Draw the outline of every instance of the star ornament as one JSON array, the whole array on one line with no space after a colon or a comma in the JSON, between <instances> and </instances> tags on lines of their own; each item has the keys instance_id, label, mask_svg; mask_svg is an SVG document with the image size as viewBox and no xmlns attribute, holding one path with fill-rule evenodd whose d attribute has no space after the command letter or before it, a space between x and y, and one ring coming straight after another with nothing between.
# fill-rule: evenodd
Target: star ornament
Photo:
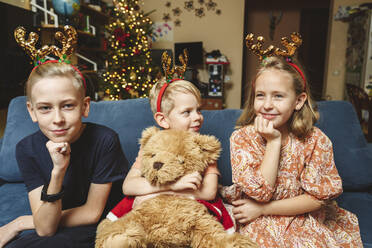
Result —
<instances>
[{"instance_id":1,"label":"star ornament","mask_svg":"<svg viewBox=\"0 0 372 248\"><path fill-rule=\"evenodd\" d=\"M165 13L164 12L163 17L162 19L166 22L167 22L171 20L170 14Z\"/></svg>"},{"instance_id":2,"label":"star ornament","mask_svg":"<svg viewBox=\"0 0 372 248\"><path fill-rule=\"evenodd\" d=\"M193 1L185 1L184 4L185 4L184 7L186 10L190 11L194 9L194 5Z\"/></svg>"},{"instance_id":3,"label":"star ornament","mask_svg":"<svg viewBox=\"0 0 372 248\"><path fill-rule=\"evenodd\" d=\"M198 17L203 18L201 17L205 16L205 13L204 8L198 8L196 9L195 10L195 15Z\"/></svg>"},{"instance_id":4,"label":"star ornament","mask_svg":"<svg viewBox=\"0 0 372 248\"><path fill-rule=\"evenodd\" d=\"M180 15L182 12L180 8L178 7L172 10L175 17L176 16L180 16Z\"/></svg>"},{"instance_id":5,"label":"star ornament","mask_svg":"<svg viewBox=\"0 0 372 248\"><path fill-rule=\"evenodd\" d=\"M206 3L207 10L215 10L215 9L217 5L218 4L212 1L214 0L210 0L210 1Z\"/></svg>"}]
</instances>

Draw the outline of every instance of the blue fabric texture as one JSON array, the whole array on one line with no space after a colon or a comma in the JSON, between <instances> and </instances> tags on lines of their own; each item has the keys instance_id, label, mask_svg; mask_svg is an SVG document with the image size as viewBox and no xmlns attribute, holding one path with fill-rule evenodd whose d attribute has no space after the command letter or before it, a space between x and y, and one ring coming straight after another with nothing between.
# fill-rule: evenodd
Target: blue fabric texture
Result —
<instances>
[{"instance_id":1,"label":"blue fabric texture","mask_svg":"<svg viewBox=\"0 0 372 248\"><path fill-rule=\"evenodd\" d=\"M320 117L319 121L317 125L332 141L336 166L343 181L343 187L345 191L361 190L372 186L372 150L366 141L362 131L355 111L353 107L349 102L341 101L328 101L326 102L318 102Z\"/></svg>"},{"instance_id":2,"label":"blue fabric texture","mask_svg":"<svg viewBox=\"0 0 372 248\"><path fill-rule=\"evenodd\" d=\"M359 223L360 231L364 247L372 247L372 223L371 218L372 194L364 192L344 192L341 196L336 199L340 207L348 210L357 215Z\"/></svg>"},{"instance_id":3,"label":"blue fabric texture","mask_svg":"<svg viewBox=\"0 0 372 248\"><path fill-rule=\"evenodd\" d=\"M15 148L17 143L23 138L39 129L37 123L33 123L27 111L26 104L26 97L17 97L11 100L8 110L6 126L4 133L3 140L2 144L0 148L0 178L6 181L11 182L19 182L23 181L17 163L15 155Z\"/></svg>"},{"instance_id":4,"label":"blue fabric texture","mask_svg":"<svg viewBox=\"0 0 372 248\"><path fill-rule=\"evenodd\" d=\"M232 133L237 119L241 115L241 110L231 109L227 109L225 110L210 110L202 111L204 118L204 123L200 131L203 134L207 134L216 136L221 143L222 149L218 162L218 166L221 174L220 183L224 185L232 185L232 177L230 161L230 144L229 140Z\"/></svg>"},{"instance_id":5,"label":"blue fabric texture","mask_svg":"<svg viewBox=\"0 0 372 248\"><path fill-rule=\"evenodd\" d=\"M4 226L3 225L22 215L30 215L31 213L30 206L28 200L27 191L25 185L22 183L6 183L0 187L0 226Z\"/></svg>"}]
</instances>

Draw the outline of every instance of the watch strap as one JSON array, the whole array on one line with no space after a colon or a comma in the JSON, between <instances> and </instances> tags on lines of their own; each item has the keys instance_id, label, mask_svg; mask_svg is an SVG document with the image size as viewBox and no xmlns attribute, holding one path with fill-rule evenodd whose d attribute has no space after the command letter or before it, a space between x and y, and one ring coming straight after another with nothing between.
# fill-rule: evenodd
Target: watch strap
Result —
<instances>
[{"instance_id":1,"label":"watch strap","mask_svg":"<svg viewBox=\"0 0 372 248\"><path fill-rule=\"evenodd\" d=\"M47 190L49 185L47 183L45 186L44 184L41 194L41 201L52 202L54 202L62 198L64 194L64 188L62 185L62 188L60 192L56 194L47 194Z\"/></svg>"}]
</instances>

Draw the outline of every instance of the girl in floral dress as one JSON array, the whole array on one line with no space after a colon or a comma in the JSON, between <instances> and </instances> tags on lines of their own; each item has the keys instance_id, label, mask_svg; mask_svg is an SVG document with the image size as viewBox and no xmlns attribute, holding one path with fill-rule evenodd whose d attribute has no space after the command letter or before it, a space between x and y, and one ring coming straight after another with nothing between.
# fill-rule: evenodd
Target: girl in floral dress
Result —
<instances>
[{"instance_id":1,"label":"girl in floral dress","mask_svg":"<svg viewBox=\"0 0 372 248\"><path fill-rule=\"evenodd\" d=\"M342 193L342 182L334 163L332 145L328 137L313 124L317 121L318 114L313 108L313 103L310 97L310 92L304 76L298 66L280 57L272 56L263 60L251 88L245 108L237 122L237 129L230 138L231 146L231 160L233 180L233 185L223 188L221 192L224 198L234 206L233 211L240 233L246 234L261 247L363 247L360 236L357 217L353 214L337 206L336 202L332 200Z\"/></svg>"}]
</instances>

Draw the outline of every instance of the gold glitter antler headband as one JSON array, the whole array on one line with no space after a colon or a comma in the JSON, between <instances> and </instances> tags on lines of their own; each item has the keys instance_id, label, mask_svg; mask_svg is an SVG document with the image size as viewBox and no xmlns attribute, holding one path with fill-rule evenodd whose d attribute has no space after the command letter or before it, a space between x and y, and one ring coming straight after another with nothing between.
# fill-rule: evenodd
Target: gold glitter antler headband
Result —
<instances>
[{"instance_id":1,"label":"gold glitter antler headband","mask_svg":"<svg viewBox=\"0 0 372 248\"><path fill-rule=\"evenodd\" d=\"M36 49L36 44L39 38L39 35L33 32L30 33L28 39L25 39L26 31L24 27L19 27L15 29L14 34L15 38L17 42L28 54L35 63L37 65L45 61L45 57L50 54L56 55L62 61L68 62L66 58L73 53L75 46L77 42L77 32L73 27L66 25L64 29L67 35L67 37L60 31L56 32L55 37L62 45L62 49L54 45L49 46L45 45L40 49Z\"/></svg>"},{"instance_id":2,"label":"gold glitter antler headband","mask_svg":"<svg viewBox=\"0 0 372 248\"><path fill-rule=\"evenodd\" d=\"M35 46L39 38L39 35L31 31L27 40L25 39L26 31L24 27L17 27L14 32L14 37L17 42L28 54L34 62L35 66L32 71L33 71L40 65L46 63L57 63L62 62L70 64L68 57L72 55L74 50L77 43L77 33L75 29L71 26L65 25L64 29L66 36L60 31L56 32L55 37L62 45L62 49L54 45L49 46L45 44L41 49L37 49ZM85 79L80 71L76 66L70 65L81 77L86 90L86 83ZM50 54L53 54L59 58L59 60L53 60L45 61L45 57Z\"/></svg>"},{"instance_id":3,"label":"gold glitter antler headband","mask_svg":"<svg viewBox=\"0 0 372 248\"><path fill-rule=\"evenodd\" d=\"M185 72L187 67L188 59L188 54L186 49L184 49L182 54L179 55L179 61L181 62L182 66L177 66L173 67L171 66L172 62L172 60L170 56L169 56L167 52L163 52L162 57L162 66L164 73L165 78L168 82L174 79L174 74L176 73L178 77L178 79L183 79L183 75Z\"/></svg>"},{"instance_id":4,"label":"gold glitter antler headband","mask_svg":"<svg viewBox=\"0 0 372 248\"><path fill-rule=\"evenodd\" d=\"M159 93L157 100L157 112L161 112L161 105L162 97L165 91L169 84L175 81L183 79L183 75L185 72L187 68L188 58L188 54L186 49L184 49L182 54L179 55L179 59L182 65L182 66L171 67L171 59L167 52L163 52L162 57L162 66L164 73L164 74L166 81L160 90ZM174 77L175 72L178 76L179 77L175 78Z\"/></svg>"},{"instance_id":5,"label":"gold glitter antler headband","mask_svg":"<svg viewBox=\"0 0 372 248\"><path fill-rule=\"evenodd\" d=\"M251 33L246 36L246 45L254 54L258 56L260 61L261 61L266 57L273 56L275 51L275 47L272 45L270 45L267 49L263 50L262 47L265 40L262 36L258 36L257 39L257 44L254 44L254 34Z\"/></svg>"},{"instance_id":6,"label":"gold glitter antler headband","mask_svg":"<svg viewBox=\"0 0 372 248\"><path fill-rule=\"evenodd\" d=\"M304 82L304 90L306 86L306 80L303 72L297 65L292 62L292 58L302 43L302 39L300 33L294 32L290 35L291 39L290 41L286 36L281 39L281 44L287 49L285 50L279 48L275 48L272 44L267 49L263 50L262 46L264 42L264 38L261 36L257 36L257 44L253 44L254 40L254 35L251 33L246 36L246 45L252 52L258 56L260 61L261 61L267 57L274 56L280 56L285 58L288 64L292 66L301 76Z\"/></svg>"},{"instance_id":7,"label":"gold glitter antler headband","mask_svg":"<svg viewBox=\"0 0 372 248\"><path fill-rule=\"evenodd\" d=\"M296 32L293 32L290 36L291 38L291 42L287 37L283 37L281 40L282 45L287 49L285 50L284 50L277 48L275 51L275 55L286 57L292 57L295 53L298 48L302 45L302 39L300 34Z\"/></svg>"}]
</instances>

